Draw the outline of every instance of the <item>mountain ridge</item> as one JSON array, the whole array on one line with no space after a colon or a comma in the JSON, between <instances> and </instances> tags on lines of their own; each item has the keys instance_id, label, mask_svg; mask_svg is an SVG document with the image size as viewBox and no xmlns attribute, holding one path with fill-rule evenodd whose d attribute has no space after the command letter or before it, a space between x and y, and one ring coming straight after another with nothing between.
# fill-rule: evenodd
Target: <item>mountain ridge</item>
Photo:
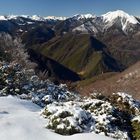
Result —
<instances>
[{"instance_id":1,"label":"mountain ridge","mask_svg":"<svg viewBox=\"0 0 140 140\"><path fill-rule=\"evenodd\" d=\"M100 16L96 16L95 14L77 14L73 16L67 17L61 17L49 16L45 17L36 15L29 16L31 15L9 15L5 16L1 15L0 18L0 22L7 22L7 24L17 24L17 27L18 25L21 31L21 25L27 25L31 26L37 23L44 24L51 26L58 34L64 34L68 32L81 33L88 33L96 35L107 32L111 29L114 28L120 32L120 31L124 33L126 35L132 34L138 31L140 31L140 22L139 18L131 15L121 10L116 10L118 11L108 12Z\"/></svg>"},{"instance_id":2,"label":"mountain ridge","mask_svg":"<svg viewBox=\"0 0 140 140\"><path fill-rule=\"evenodd\" d=\"M68 17L64 16L53 16L47 15L49 16L34 15L16 15L10 14L12 15L8 14L10 15L0 15L0 20L6 20L15 19L19 17L28 18L35 20L41 21L49 19L56 20L65 20L69 18L74 18L78 20L79 19L87 18L87 19L89 18L102 17L108 14L112 14L111 13L115 15L117 14L115 13L117 13L124 16L127 14L127 16L131 15L126 12L125 12L122 10L118 10L114 11L110 11L104 14L99 15L101 16L96 16L95 14L91 13L80 14L76 14L72 16L66 16ZM135 16L133 17L137 17L139 16Z\"/></svg>"}]
</instances>

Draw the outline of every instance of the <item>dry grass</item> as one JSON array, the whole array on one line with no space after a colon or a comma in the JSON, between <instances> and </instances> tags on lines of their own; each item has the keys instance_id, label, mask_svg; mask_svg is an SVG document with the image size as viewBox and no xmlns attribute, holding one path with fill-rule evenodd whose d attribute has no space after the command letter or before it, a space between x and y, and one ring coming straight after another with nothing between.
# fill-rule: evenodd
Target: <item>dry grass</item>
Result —
<instances>
[{"instance_id":1,"label":"dry grass","mask_svg":"<svg viewBox=\"0 0 140 140\"><path fill-rule=\"evenodd\" d=\"M140 62L138 62L132 66L124 71L115 75L116 76L109 77L111 78L100 79L88 85L83 86L83 85L78 87L78 91L83 95L89 95L91 93L96 92L100 92L106 95L109 95L113 93L113 92L117 92L121 91L126 92L130 94L135 98L140 100Z\"/></svg>"}]
</instances>

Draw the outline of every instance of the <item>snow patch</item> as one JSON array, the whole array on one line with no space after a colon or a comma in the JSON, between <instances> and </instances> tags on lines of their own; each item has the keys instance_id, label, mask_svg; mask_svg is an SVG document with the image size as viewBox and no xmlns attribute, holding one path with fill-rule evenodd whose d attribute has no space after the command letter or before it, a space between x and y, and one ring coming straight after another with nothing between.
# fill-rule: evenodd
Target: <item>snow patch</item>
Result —
<instances>
[{"instance_id":1,"label":"snow patch","mask_svg":"<svg viewBox=\"0 0 140 140\"><path fill-rule=\"evenodd\" d=\"M88 136L88 139L90 140L94 140L92 139L99 140L114 140L112 139L104 136L100 136L95 134L79 134L71 136L62 136L52 132L48 130L44 127L45 121L44 119L39 116L40 109L41 108L36 105L32 103L29 101L21 100L17 98L10 96L6 97L1 97L0 100L0 138L3 140L16 140L14 139L23 140L68 140L75 140L79 139L82 140L86 140ZM61 126L58 127L62 127L62 124Z\"/></svg>"},{"instance_id":2,"label":"snow patch","mask_svg":"<svg viewBox=\"0 0 140 140\"><path fill-rule=\"evenodd\" d=\"M95 18L97 16L90 14L77 14L72 17L70 17L76 20L84 19Z\"/></svg>"}]
</instances>

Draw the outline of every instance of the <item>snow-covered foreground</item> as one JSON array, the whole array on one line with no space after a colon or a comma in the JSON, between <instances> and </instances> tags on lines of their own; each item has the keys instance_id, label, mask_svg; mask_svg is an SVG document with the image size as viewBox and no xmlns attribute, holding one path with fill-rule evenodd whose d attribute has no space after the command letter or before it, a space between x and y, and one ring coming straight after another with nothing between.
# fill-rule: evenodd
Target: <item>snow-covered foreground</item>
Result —
<instances>
[{"instance_id":1,"label":"snow-covered foreground","mask_svg":"<svg viewBox=\"0 0 140 140\"><path fill-rule=\"evenodd\" d=\"M0 139L5 140L50 140L78 140L76 139L84 140L88 139L89 140L94 140L92 139L99 140L110 140L112 139L104 136L93 134L79 134L71 136L62 136L49 131L49 130L46 129L44 125L45 123L45 119L41 118L39 113L40 113L41 108L29 101L22 100L11 96L7 96L9 97L0 97Z\"/></svg>"}]
</instances>

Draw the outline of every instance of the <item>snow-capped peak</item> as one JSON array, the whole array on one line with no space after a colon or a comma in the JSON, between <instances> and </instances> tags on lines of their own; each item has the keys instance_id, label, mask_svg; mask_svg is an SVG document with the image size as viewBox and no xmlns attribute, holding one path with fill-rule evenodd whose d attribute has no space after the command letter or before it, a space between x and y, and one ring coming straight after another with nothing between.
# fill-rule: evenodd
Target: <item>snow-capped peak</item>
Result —
<instances>
[{"instance_id":1,"label":"snow-capped peak","mask_svg":"<svg viewBox=\"0 0 140 140\"><path fill-rule=\"evenodd\" d=\"M97 16L90 14L77 14L72 17L73 18L77 20L82 19L84 19L95 18Z\"/></svg>"},{"instance_id":2,"label":"snow-capped peak","mask_svg":"<svg viewBox=\"0 0 140 140\"><path fill-rule=\"evenodd\" d=\"M16 15L8 15L7 18L9 20L13 19L17 19L18 16Z\"/></svg>"},{"instance_id":3,"label":"snow-capped peak","mask_svg":"<svg viewBox=\"0 0 140 140\"><path fill-rule=\"evenodd\" d=\"M39 21L44 21L44 18L40 16L36 15L34 15L30 17L32 20Z\"/></svg>"},{"instance_id":4,"label":"snow-capped peak","mask_svg":"<svg viewBox=\"0 0 140 140\"><path fill-rule=\"evenodd\" d=\"M44 17L36 15L28 16L30 15L9 15L5 16L1 15L0 18L0 20L5 21L3 20L8 20L17 19L19 17L29 19L36 21L40 21L53 20L65 20L68 18L66 17L62 17L50 16Z\"/></svg>"},{"instance_id":5,"label":"snow-capped peak","mask_svg":"<svg viewBox=\"0 0 140 140\"><path fill-rule=\"evenodd\" d=\"M130 26L137 26L135 25L140 24L139 22L134 16L130 15L127 13L121 10L116 10L118 11L109 12L101 16L101 18L104 24L105 24L105 28L109 28L115 24L119 27L121 27L123 32L127 33L128 30L132 30L130 28Z\"/></svg>"},{"instance_id":6,"label":"snow-capped peak","mask_svg":"<svg viewBox=\"0 0 140 140\"><path fill-rule=\"evenodd\" d=\"M7 17L5 16L0 16L0 20L7 20Z\"/></svg>"},{"instance_id":7,"label":"snow-capped peak","mask_svg":"<svg viewBox=\"0 0 140 140\"><path fill-rule=\"evenodd\" d=\"M130 15L127 13L121 10L116 10L118 11L109 12L103 15L102 16L103 20L106 22L114 22L116 19L121 18L122 22L128 22L134 24L138 24L139 23L135 17Z\"/></svg>"},{"instance_id":8,"label":"snow-capped peak","mask_svg":"<svg viewBox=\"0 0 140 140\"><path fill-rule=\"evenodd\" d=\"M7 18L7 20L17 19L19 17L26 18L30 18L30 16L28 15L10 15L6 16Z\"/></svg>"},{"instance_id":9,"label":"snow-capped peak","mask_svg":"<svg viewBox=\"0 0 140 140\"><path fill-rule=\"evenodd\" d=\"M46 16L48 17L43 17L47 20L66 20L68 18L66 17L62 17L50 16Z\"/></svg>"}]
</instances>

